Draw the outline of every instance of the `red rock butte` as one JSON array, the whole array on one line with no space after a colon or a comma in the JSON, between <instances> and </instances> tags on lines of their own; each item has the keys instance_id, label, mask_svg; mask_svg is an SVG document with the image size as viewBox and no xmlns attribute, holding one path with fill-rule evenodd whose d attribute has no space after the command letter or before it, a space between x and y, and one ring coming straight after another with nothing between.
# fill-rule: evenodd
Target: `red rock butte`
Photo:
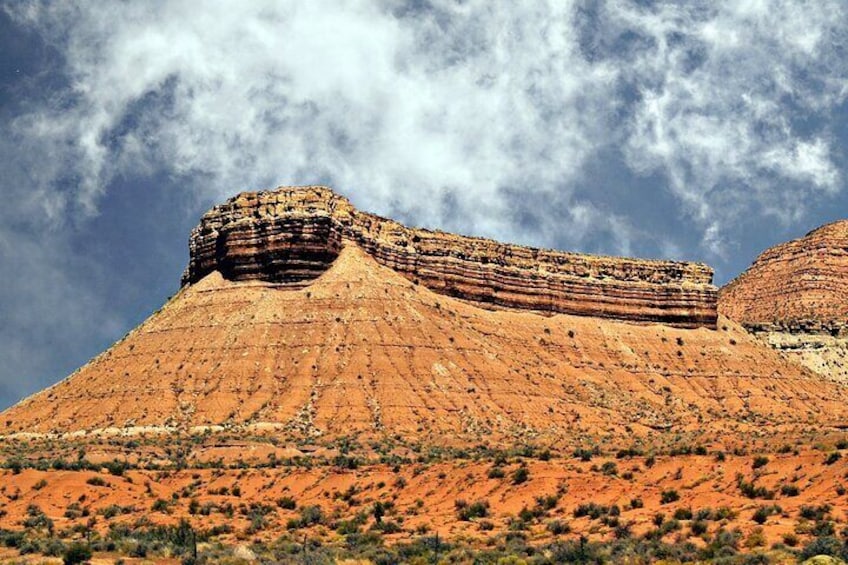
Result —
<instances>
[{"instance_id":1,"label":"red rock butte","mask_svg":"<svg viewBox=\"0 0 848 565\"><path fill-rule=\"evenodd\" d=\"M181 291L136 329L68 378L10 408L0 416L0 435L82 432L112 433L243 427L278 434L281 439L390 434L428 442L470 444L481 441L572 440L602 435L626 440L663 431L706 434L835 426L848 424L848 390L795 365L726 318L715 319L715 293L707 266L685 263L597 257L505 245L493 241L413 229L355 210L348 201L322 187L305 187L240 195L206 214L190 239L191 258Z\"/></svg>"},{"instance_id":2,"label":"red rock butte","mask_svg":"<svg viewBox=\"0 0 848 565\"><path fill-rule=\"evenodd\" d=\"M721 290L720 312L748 327L769 327L786 329L811 330L824 329L838 333L848 326L848 220L842 220L815 229L803 237L773 247L763 252L745 272Z\"/></svg>"},{"instance_id":3,"label":"red rock butte","mask_svg":"<svg viewBox=\"0 0 848 565\"><path fill-rule=\"evenodd\" d=\"M786 356L829 379L848 385L848 219L819 227L801 238L775 246L763 252L747 270L720 291L719 312L737 321L760 339Z\"/></svg>"},{"instance_id":4,"label":"red rock butte","mask_svg":"<svg viewBox=\"0 0 848 565\"><path fill-rule=\"evenodd\" d=\"M352 244L367 252L376 262L440 294L459 298L487 308L510 309L549 314L562 313L640 322L654 322L683 327L715 327L717 315L717 289L711 284L713 272L707 265L688 262L649 260L577 254L505 244L486 239L460 236L442 232L408 228L396 222L356 210L347 199L324 187L287 187L272 191L243 193L205 214L190 239L191 258L182 283L194 283L216 270L226 279L234 281L258 280L301 287L327 270L345 245Z\"/></svg>"}]
</instances>

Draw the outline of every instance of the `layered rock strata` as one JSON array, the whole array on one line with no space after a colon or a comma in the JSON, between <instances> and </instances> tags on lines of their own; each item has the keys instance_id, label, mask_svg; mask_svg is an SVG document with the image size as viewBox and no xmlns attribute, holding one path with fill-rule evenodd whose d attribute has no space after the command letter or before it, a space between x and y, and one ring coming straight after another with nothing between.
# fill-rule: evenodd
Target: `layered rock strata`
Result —
<instances>
[{"instance_id":1,"label":"layered rock strata","mask_svg":"<svg viewBox=\"0 0 848 565\"><path fill-rule=\"evenodd\" d=\"M745 272L720 290L719 311L743 325L746 329L788 356L817 372L838 381L848 382L848 221L843 220L820 227L801 238L778 245L763 252Z\"/></svg>"},{"instance_id":2,"label":"layered rock strata","mask_svg":"<svg viewBox=\"0 0 848 565\"><path fill-rule=\"evenodd\" d=\"M705 434L708 441L759 430L792 432L848 425L848 387L837 386L790 362L727 319L721 319L718 330L676 328L658 324L636 324L594 317L561 315L546 317L514 310L486 310L462 300L440 295L403 277L354 245L346 245L332 265L306 288L297 288L261 281L227 281L217 271L188 286L128 336L62 382L19 403L0 415L0 435L52 433L154 433L178 430L200 433L221 426L237 433L273 432L281 444L346 437L401 437L426 443L476 445L481 441L510 445L527 440L568 444L587 438L616 437L628 442L660 432Z\"/></svg>"},{"instance_id":3,"label":"layered rock strata","mask_svg":"<svg viewBox=\"0 0 848 565\"><path fill-rule=\"evenodd\" d=\"M459 236L442 232L408 228L396 222L356 210L348 200L323 187L287 187L272 191L243 193L206 213L190 237L190 262L182 280L184 285L195 283L215 270L231 281L258 280L301 288L325 272L346 244L355 244L381 264L440 294L451 296L491 309L513 309L548 314L564 313L639 322L653 322L682 327L715 327L717 291L712 284L712 271L707 265L685 262L634 259L586 255L504 244L487 239Z\"/></svg>"}]
</instances>

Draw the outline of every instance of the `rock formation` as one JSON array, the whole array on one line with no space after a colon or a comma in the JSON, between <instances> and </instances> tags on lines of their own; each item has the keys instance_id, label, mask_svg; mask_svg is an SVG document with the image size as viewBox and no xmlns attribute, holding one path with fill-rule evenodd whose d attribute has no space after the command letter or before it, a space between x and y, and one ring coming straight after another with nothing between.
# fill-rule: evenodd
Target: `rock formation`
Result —
<instances>
[{"instance_id":1,"label":"rock formation","mask_svg":"<svg viewBox=\"0 0 848 565\"><path fill-rule=\"evenodd\" d=\"M623 438L665 430L716 435L728 430L841 425L848 423L848 389L826 381L784 358L723 317L717 329L631 323L648 319L688 325L709 321L709 270L697 265L591 257L508 246L489 241L416 230L354 211L346 201L321 188L243 195L206 215L191 239L192 257L181 292L125 338L64 381L16 405L0 416L0 434L127 430L146 431L239 426L274 432L281 439L393 434L430 442L518 441L528 437L560 442L601 435ZM569 308L592 317L554 313ZM650 300L661 301L654 309L640 310Z\"/></svg>"},{"instance_id":2,"label":"rock formation","mask_svg":"<svg viewBox=\"0 0 848 565\"><path fill-rule=\"evenodd\" d=\"M584 255L504 244L489 240L405 227L399 223L356 210L348 200L323 187L295 187L266 192L243 193L206 213L190 238L191 259L182 282L192 284L215 270L231 281L256 280L300 286L324 273L346 243L353 243L366 252L378 263L438 293L463 299L487 308L524 310L547 314L566 313L640 322L654 322L683 327L716 327L716 290L712 285L712 270L704 264Z\"/></svg>"},{"instance_id":3,"label":"rock formation","mask_svg":"<svg viewBox=\"0 0 848 565\"><path fill-rule=\"evenodd\" d=\"M719 311L781 351L817 372L839 381L848 382L848 219L823 226L798 239L772 247L761 254L750 268L720 291Z\"/></svg>"}]
</instances>

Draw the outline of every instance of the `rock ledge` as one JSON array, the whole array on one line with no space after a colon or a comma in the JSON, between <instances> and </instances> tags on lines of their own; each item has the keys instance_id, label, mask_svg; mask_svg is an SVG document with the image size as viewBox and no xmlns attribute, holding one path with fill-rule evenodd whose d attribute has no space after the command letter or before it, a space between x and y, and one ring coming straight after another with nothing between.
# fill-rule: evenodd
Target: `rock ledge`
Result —
<instances>
[{"instance_id":1,"label":"rock ledge","mask_svg":"<svg viewBox=\"0 0 848 565\"><path fill-rule=\"evenodd\" d=\"M712 284L712 269L699 263L596 256L504 244L492 240L406 227L394 221L356 210L348 200L325 187L311 186L242 193L206 213L190 236L190 262L183 276L183 285L193 284L215 270L231 281L259 280L297 287L305 286L324 272L347 244L359 246L381 264L436 292L469 301L486 308L525 310L548 315L563 313L639 322L655 322L681 327L715 327L717 316L717 290Z\"/></svg>"}]
</instances>

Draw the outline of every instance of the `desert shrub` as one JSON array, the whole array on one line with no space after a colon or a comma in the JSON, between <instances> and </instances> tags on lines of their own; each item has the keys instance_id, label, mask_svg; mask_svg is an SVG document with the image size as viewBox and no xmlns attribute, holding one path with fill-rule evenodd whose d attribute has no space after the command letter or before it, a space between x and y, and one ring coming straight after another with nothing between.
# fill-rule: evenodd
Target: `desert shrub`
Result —
<instances>
[{"instance_id":1,"label":"desert shrub","mask_svg":"<svg viewBox=\"0 0 848 565\"><path fill-rule=\"evenodd\" d=\"M769 462L769 458L765 456L756 456L752 463L752 469L758 469L768 464Z\"/></svg>"},{"instance_id":2,"label":"desert shrub","mask_svg":"<svg viewBox=\"0 0 848 565\"><path fill-rule=\"evenodd\" d=\"M673 490L666 490L661 493L661 504L668 504L679 500L679 495L677 491L672 489Z\"/></svg>"},{"instance_id":3,"label":"desert shrub","mask_svg":"<svg viewBox=\"0 0 848 565\"><path fill-rule=\"evenodd\" d=\"M841 453L837 452L831 452L826 458L824 462L825 465L832 465L841 459L842 457Z\"/></svg>"},{"instance_id":4,"label":"desert shrub","mask_svg":"<svg viewBox=\"0 0 848 565\"><path fill-rule=\"evenodd\" d=\"M637 447L630 447L625 449L619 450L616 455L616 459L630 458L640 456L643 454L643 451Z\"/></svg>"},{"instance_id":5,"label":"desert shrub","mask_svg":"<svg viewBox=\"0 0 848 565\"><path fill-rule=\"evenodd\" d=\"M601 472L605 475L618 475L618 469L616 463L612 461L607 461L602 464L601 468Z\"/></svg>"},{"instance_id":6,"label":"desert shrub","mask_svg":"<svg viewBox=\"0 0 848 565\"><path fill-rule=\"evenodd\" d=\"M297 507L296 501L291 497L285 496L277 499L277 506L283 509L289 510L293 510Z\"/></svg>"},{"instance_id":7,"label":"desert shrub","mask_svg":"<svg viewBox=\"0 0 848 565\"><path fill-rule=\"evenodd\" d=\"M88 545L78 542L74 542L67 546L62 556L63 562L64 565L75 565L89 561L92 557L92 551Z\"/></svg>"},{"instance_id":8,"label":"desert shrub","mask_svg":"<svg viewBox=\"0 0 848 565\"><path fill-rule=\"evenodd\" d=\"M674 519L679 520L692 520L693 514L691 508L678 508L673 515Z\"/></svg>"},{"instance_id":9,"label":"desert shrub","mask_svg":"<svg viewBox=\"0 0 848 565\"><path fill-rule=\"evenodd\" d=\"M556 536L570 533L571 529L569 524L563 520L555 519L549 521L546 525L547 530L552 534Z\"/></svg>"},{"instance_id":10,"label":"desert shrub","mask_svg":"<svg viewBox=\"0 0 848 565\"><path fill-rule=\"evenodd\" d=\"M577 458L585 462L591 461L593 455L593 451L588 449L584 449L576 449L573 454L575 458Z\"/></svg>"},{"instance_id":11,"label":"desert shrub","mask_svg":"<svg viewBox=\"0 0 848 565\"><path fill-rule=\"evenodd\" d=\"M121 514L122 508L117 505L113 504L99 510L98 513L102 515L107 520Z\"/></svg>"},{"instance_id":12,"label":"desert shrub","mask_svg":"<svg viewBox=\"0 0 848 565\"><path fill-rule=\"evenodd\" d=\"M838 539L828 536L826 537L820 537L813 540L804 547L799 556L802 561L806 560L818 555L827 555L836 558L844 558L848 557L848 552L843 544Z\"/></svg>"},{"instance_id":13,"label":"desert shrub","mask_svg":"<svg viewBox=\"0 0 848 565\"><path fill-rule=\"evenodd\" d=\"M792 533L788 533L783 535L782 540L785 545L789 547L796 547L799 542L798 536Z\"/></svg>"},{"instance_id":14,"label":"desert shrub","mask_svg":"<svg viewBox=\"0 0 848 565\"><path fill-rule=\"evenodd\" d=\"M54 527L53 521L35 504L30 504L27 508L27 514L22 524L27 529L35 529L37 530L44 529L52 534Z\"/></svg>"},{"instance_id":15,"label":"desert shrub","mask_svg":"<svg viewBox=\"0 0 848 565\"><path fill-rule=\"evenodd\" d=\"M819 506L802 505L799 511L799 515L803 518L809 520L822 521L830 512L832 507L828 504L824 504Z\"/></svg>"},{"instance_id":16,"label":"desert shrub","mask_svg":"<svg viewBox=\"0 0 848 565\"><path fill-rule=\"evenodd\" d=\"M480 520L478 523L478 529L481 531L490 531L494 530L495 524L490 521L486 520Z\"/></svg>"},{"instance_id":17,"label":"desert shrub","mask_svg":"<svg viewBox=\"0 0 848 565\"><path fill-rule=\"evenodd\" d=\"M736 554L741 536L741 532L737 531L728 531L720 528L715 534L705 548L701 552L703 558L708 559L713 559L732 556Z\"/></svg>"},{"instance_id":18,"label":"desert shrub","mask_svg":"<svg viewBox=\"0 0 848 565\"><path fill-rule=\"evenodd\" d=\"M92 486L101 487L108 486L108 483L102 478L98 476L94 476L87 479L86 483Z\"/></svg>"},{"instance_id":19,"label":"desert shrub","mask_svg":"<svg viewBox=\"0 0 848 565\"><path fill-rule=\"evenodd\" d=\"M717 508L712 518L717 521L734 518L738 514L728 506L722 506Z\"/></svg>"},{"instance_id":20,"label":"desert shrub","mask_svg":"<svg viewBox=\"0 0 848 565\"><path fill-rule=\"evenodd\" d=\"M753 513L752 520L757 523L761 525L765 523L769 517L782 511L779 506L761 506Z\"/></svg>"},{"instance_id":21,"label":"desert shrub","mask_svg":"<svg viewBox=\"0 0 848 565\"><path fill-rule=\"evenodd\" d=\"M503 478L505 475L503 468L499 466L493 466L487 473L488 478L492 479Z\"/></svg>"},{"instance_id":22,"label":"desert shrub","mask_svg":"<svg viewBox=\"0 0 848 565\"><path fill-rule=\"evenodd\" d=\"M691 523L690 528L693 534L699 536L707 532L708 528L708 523L703 520L696 520Z\"/></svg>"},{"instance_id":23,"label":"desert shrub","mask_svg":"<svg viewBox=\"0 0 848 565\"><path fill-rule=\"evenodd\" d=\"M739 475L737 483L738 487L743 495L752 499L760 498L769 500L774 498L774 492L769 490L765 487L756 485L752 482L745 481L743 476Z\"/></svg>"},{"instance_id":24,"label":"desert shrub","mask_svg":"<svg viewBox=\"0 0 848 565\"><path fill-rule=\"evenodd\" d=\"M521 484L525 482L529 479L529 471L527 467L521 466L516 469L512 474L511 478L514 485Z\"/></svg>"},{"instance_id":25,"label":"desert shrub","mask_svg":"<svg viewBox=\"0 0 848 565\"><path fill-rule=\"evenodd\" d=\"M580 504L576 507L573 512L574 517L577 518L587 516L594 520L611 513L610 507L599 505L593 502Z\"/></svg>"},{"instance_id":26,"label":"desert shrub","mask_svg":"<svg viewBox=\"0 0 848 565\"><path fill-rule=\"evenodd\" d=\"M165 513L168 511L169 505L168 501L160 498L156 499L150 509L155 512L160 512Z\"/></svg>"},{"instance_id":27,"label":"desert shrub","mask_svg":"<svg viewBox=\"0 0 848 565\"><path fill-rule=\"evenodd\" d=\"M782 495L789 497L794 497L799 495L800 491L797 485L791 484L783 484L780 490Z\"/></svg>"},{"instance_id":28,"label":"desert shrub","mask_svg":"<svg viewBox=\"0 0 848 565\"><path fill-rule=\"evenodd\" d=\"M307 527L324 523L325 518L322 509L318 506L313 505L302 507L300 511L300 517L289 520L287 524L287 529L295 529Z\"/></svg>"},{"instance_id":29,"label":"desert shrub","mask_svg":"<svg viewBox=\"0 0 848 565\"><path fill-rule=\"evenodd\" d=\"M464 521L469 521L476 518L483 518L489 516L489 503L485 500L479 500L469 504L463 500L455 500L455 507L458 519Z\"/></svg>"},{"instance_id":30,"label":"desert shrub","mask_svg":"<svg viewBox=\"0 0 848 565\"><path fill-rule=\"evenodd\" d=\"M102 464L109 472L111 474L115 476L123 476L128 467L128 463L115 460Z\"/></svg>"},{"instance_id":31,"label":"desert shrub","mask_svg":"<svg viewBox=\"0 0 848 565\"><path fill-rule=\"evenodd\" d=\"M19 548L23 544L25 537L25 532L19 531L0 530L0 545L9 548Z\"/></svg>"}]
</instances>

